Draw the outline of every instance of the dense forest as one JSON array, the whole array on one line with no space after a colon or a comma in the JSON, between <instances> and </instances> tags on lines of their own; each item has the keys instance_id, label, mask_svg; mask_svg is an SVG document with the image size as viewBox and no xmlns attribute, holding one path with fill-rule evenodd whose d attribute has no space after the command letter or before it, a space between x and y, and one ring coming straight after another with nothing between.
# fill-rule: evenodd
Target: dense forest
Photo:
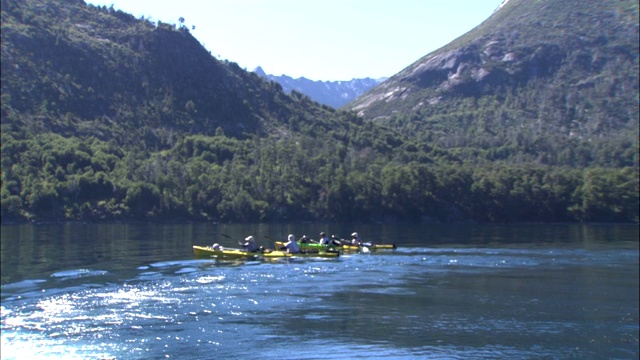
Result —
<instances>
[{"instance_id":1,"label":"dense forest","mask_svg":"<svg viewBox=\"0 0 640 360\"><path fill-rule=\"evenodd\" d=\"M17 2L2 0L2 110L1 205L3 222L84 220L89 221L137 220L243 222L338 220L342 221L617 222L639 222L637 126L617 133L616 141L567 139L565 143L529 128L535 135L520 131L501 139L489 134L514 131L509 126L495 127L496 119L509 119L519 114L502 112L492 102L472 97L455 100L477 112L480 108L491 127L466 117L463 105L443 116L436 106L429 118L409 112L381 121L370 121L352 112L323 106L300 93L285 94L281 86L241 69L233 62L216 60L193 38L186 27L153 22L109 8L87 5L82 1L28 0ZM450 129L464 125L465 137ZM527 103L513 92L511 101Z\"/></svg>"}]
</instances>

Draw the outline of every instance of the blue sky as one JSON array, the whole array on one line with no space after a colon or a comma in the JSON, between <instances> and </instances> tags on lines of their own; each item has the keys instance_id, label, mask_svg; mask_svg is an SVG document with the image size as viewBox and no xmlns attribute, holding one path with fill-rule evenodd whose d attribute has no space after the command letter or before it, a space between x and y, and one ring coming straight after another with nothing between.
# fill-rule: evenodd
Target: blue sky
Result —
<instances>
[{"instance_id":1,"label":"blue sky","mask_svg":"<svg viewBox=\"0 0 640 360\"><path fill-rule=\"evenodd\" d=\"M379 78L394 75L426 54L443 46L470 30L488 18L503 0L207 0L106 0L85 0L88 4L112 6L140 18L142 16L153 21L177 24L180 17L184 18L193 35L218 59L233 61L249 71L260 65L268 74L279 75L284 74L295 78L303 76L313 80L349 80L353 78Z\"/></svg>"}]
</instances>

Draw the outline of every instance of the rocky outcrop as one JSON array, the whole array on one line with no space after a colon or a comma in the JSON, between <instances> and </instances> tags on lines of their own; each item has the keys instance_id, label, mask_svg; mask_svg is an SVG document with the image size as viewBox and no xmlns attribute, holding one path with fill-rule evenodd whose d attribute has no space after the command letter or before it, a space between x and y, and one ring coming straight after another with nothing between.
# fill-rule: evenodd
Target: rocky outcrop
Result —
<instances>
[{"instance_id":1,"label":"rocky outcrop","mask_svg":"<svg viewBox=\"0 0 640 360\"><path fill-rule=\"evenodd\" d=\"M381 85L373 92L362 97L352 109L359 112L379 101L388 101L405 98L411 93L429 88L433 95L426 103L436 101L438 97L445 95L476 96L513 86L521 85L531 80L553 75L560 67L563 56L561 49L554 45L540 45L530 49L513 49L508 47L501 40L489 40L477 42L468 46L429 55L408 67Z\"/></svg>"},{"instance_id":2,"label":"rocky outcrop","mask_svg":"<svg viewBox=\"0 0 640 360\"><path fill-rule=\"evenodd\" d=\"M626 123L636 115L637 94L633 95L637 88L638 38L638 4L628 0L614 3L593 1L561 0L528 1L524 0L511 0L503 2L490 18L475 28L447 45L428 54L346 106L367 119L389 118L396 115L410 117L434 104L440 104L439 108L455 113L452 104L460 104L460 98L467 98L471 103L480 97L499 98L518 96L521 100L508 103L512 108L501 111L528 113L534 118L540 114L546 119L560 124L588 122L611 122ZM603 106L602 99L609 99L607 105ZM548 101L535 101L542 98Z\"/></svg>"}]
</instances>

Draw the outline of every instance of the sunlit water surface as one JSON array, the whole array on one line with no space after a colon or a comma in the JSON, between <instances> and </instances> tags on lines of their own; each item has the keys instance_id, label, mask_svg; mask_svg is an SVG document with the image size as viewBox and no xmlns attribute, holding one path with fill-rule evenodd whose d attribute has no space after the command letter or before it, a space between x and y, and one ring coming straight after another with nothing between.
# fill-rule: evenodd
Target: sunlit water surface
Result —
<instances>
[{"instance_id":1,"label":"sunlit water surface","mask_svg":"<svg viewBox=\"0 0 640 360\"><path fill-rule=\"evenodd\" d=\"M358 358L497 359L565 358L596 359L638 359L638 226L528 225L506 227L463 225L467 229L422 225L359 226L360 233L380 242L395 241L400 247L394 251L346 254L336 259L300 259L235 262L192 258L191 245L216 243L234 244L220 234L234 239L251 232L262 239L291 232L314 234L320 225L266 226L70 224L2 226L2 258L1 359L77 358L82 359L161 359L172 358L207 359L329 359Z\"/></svg>"}]
</instances>

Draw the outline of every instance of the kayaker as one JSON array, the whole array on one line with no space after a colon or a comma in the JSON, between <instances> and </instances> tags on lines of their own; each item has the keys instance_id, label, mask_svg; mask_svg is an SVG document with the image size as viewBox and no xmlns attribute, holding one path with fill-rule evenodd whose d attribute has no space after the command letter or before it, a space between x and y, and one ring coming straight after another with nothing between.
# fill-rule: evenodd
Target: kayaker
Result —
<instances>
[{"instance_id":1,"label":"kayaker","mask_svg":"<svg viewBox=\"0 0 640 360\"><path fill-rule=\"evenodd\" d=\"M351 243L352 245L356 245L358 246L362 245L362 242L357 232L353 232L351 235Z\"/></svg>"},{"instance_id":2,"label":"kayaker","mask_svg":"<svg viewBox=\"0 0 640 360\"><path fill-rule=\"evenodd\" d=\"M351 234L351 243L352 245L363 246L369 247L374 245L373 242L363 242L359 236L357 232L355 232Z\"/></svg>"},{"instance_id":3,"label":"kayaker","mask_svg":"<svg viewBox=\"0 0 640 360\"><path fill-rule=\"evenodd\" d=\"M288 253L300 253L300 249L293 234L288 235L288 240L284 245Z\"/></svg>"},{"instance_id":4,"label":"kayaker","mask_svg":"<svg viewBox=\"0 0 640 360\"><path fill-rule=\"evenodd\" d=\"M253 236L248 236L248 237L244 239L244 242L240 241L239 242L240 245L248 252L257 252L259 248L257 245Z\"/></svg>"},{"instance_id":5,"label":"kayaker","mask_svg":"<svg viewBox=\"0 0 640 360\"><path fill-rule=\"evenodd\" d=\"M326 236L325 232L321 232L320 234L320 238L319 243L323 245L328 245L330 244L330 240L329 237Z\"/></svg>"},{"instance_id":6,"label":"kayaker","mask_svg":"<svg viewBox=\"0 0 640 360\"><path fill-rule=\"evenodd\" d=\"M331 244L338 246L342 246L343 245L341 241L338 239L336 235L331 235Z\"/></svg>"}]
</instances>

